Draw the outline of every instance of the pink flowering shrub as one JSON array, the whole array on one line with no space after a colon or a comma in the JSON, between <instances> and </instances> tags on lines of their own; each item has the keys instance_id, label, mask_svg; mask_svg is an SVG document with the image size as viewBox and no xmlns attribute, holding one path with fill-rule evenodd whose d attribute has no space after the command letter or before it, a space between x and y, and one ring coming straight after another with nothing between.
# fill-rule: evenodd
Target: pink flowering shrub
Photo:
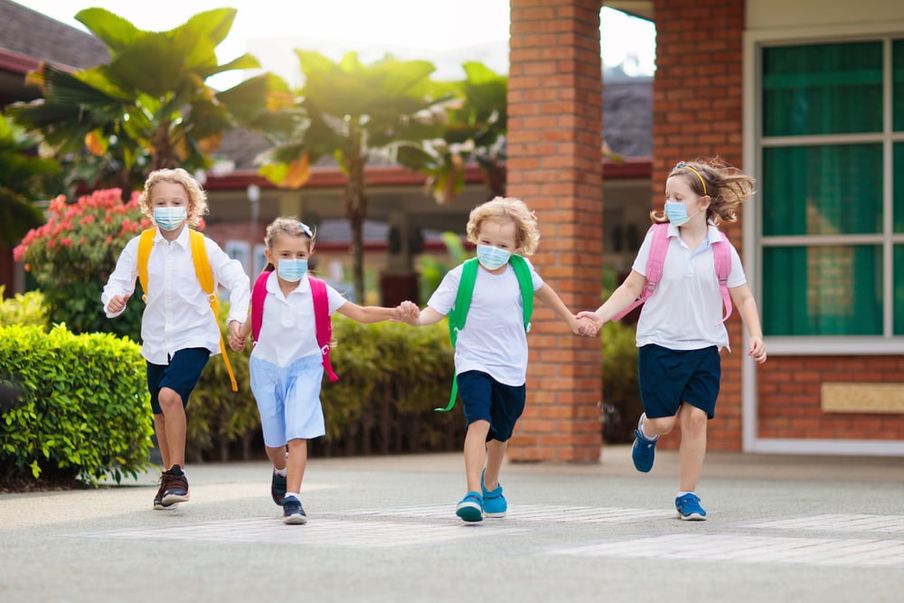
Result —
<instances>
[{"instance_id":1,"label":"pink flowering shrub","mask_svg":"<svg viewBox=\"0 0 904 603\"><path fill-rule=\"evenodd\" d=\"M40 227L29 231L14 251L14 259L24 262L25 268L35 279L44 293L50 321L54 323L65 322L72 332L108 331L138 339L141 310L140 287L125 314L113 321L105 318L100 299L101 291L121 252L129 240L152 224L139 210L137 192L133 193L130 201L123 203L120 189L105 189L83 196L70 205L62 194L51 202L46 223Z\"/></svg>"}]
</instances>

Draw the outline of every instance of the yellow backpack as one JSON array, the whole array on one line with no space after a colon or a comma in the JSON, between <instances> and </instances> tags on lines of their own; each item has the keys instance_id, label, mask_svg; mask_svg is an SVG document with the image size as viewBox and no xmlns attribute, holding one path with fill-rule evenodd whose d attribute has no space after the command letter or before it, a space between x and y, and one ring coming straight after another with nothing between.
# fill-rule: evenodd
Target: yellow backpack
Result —
<instances>
[{"instance_id":1,"label":"yellow backpack","mask_svg":"<svg viewBox=\"0 0 904 603\"><path fill-rule=\"evenodd\" d=\"M219 300L213 273L208 260L204 241L205 237L199 232L189 229L189 233L191 252L196 274L201 288L207 295L216 323L219 324ZM156 228L144 230L140 236L138 251L138 275L144 294L143 300L147 301L148 281L148 262L156 233ZM231 364L227 354L224 340L220 332L220 351L230 379L232 392L238 392L237 384Z\"/></svg>"}]
</instances>

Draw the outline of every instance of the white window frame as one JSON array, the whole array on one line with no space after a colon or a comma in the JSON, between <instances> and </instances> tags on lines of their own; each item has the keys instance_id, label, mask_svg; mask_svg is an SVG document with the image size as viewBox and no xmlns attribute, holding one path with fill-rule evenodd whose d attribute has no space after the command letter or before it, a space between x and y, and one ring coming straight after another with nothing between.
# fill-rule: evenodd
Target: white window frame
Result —
<instances>
[{"instance_id":1,"label":"white window frame","mask_svg":"<svg viewBox=\"0 0 904 603\"><path fill-rule=\"evenodd\" d=\"M883 143L883 209L884 213L883 234L874 236L883 243L883 336L827 336L765 337L767 348L771 356L818 355L880 355L904 353L904 336L893 336L893 289L885 284L893 282L891 254L895 242L904 242L904 235L894 235L892 219L893 199L892 180L892 143L904 141L904 135L892 133L892 89L891 40L903 38L904 21L745 31L743 43L743 169L762 181L761 153L763 146L762 125L762 48L773 46L884 40L883 132L874 134L792 137L794 145L803 142L856 142L877 141ZM760 438L758 434L757 364L745 353L742 360L742 448L745 452L772 453L888 455L904 456L904 442L865 440L821 440ZM761 200L757 194L751 203L744 203L743 225L743 251L748 283L762 306L762 247ZM766 141L778 146L785 142L784 137L771 137ZM745 332L744 349L748 345Z\"/></svg>"}]
</instances>

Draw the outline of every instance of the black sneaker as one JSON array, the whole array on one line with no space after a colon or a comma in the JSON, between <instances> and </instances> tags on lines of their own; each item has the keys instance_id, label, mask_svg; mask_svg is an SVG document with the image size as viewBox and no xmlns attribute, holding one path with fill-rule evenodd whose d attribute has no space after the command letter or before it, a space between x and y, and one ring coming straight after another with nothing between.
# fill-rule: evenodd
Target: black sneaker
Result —
<instances>
[{"instance_id":1,"label":"black sneaker","mask_svg":"<svg viewBox=\"0 0 904 603\"><path fill-rule=\"evenodd\" d=\"M161 486L163 490L162 505L164 508L169 507L176 503L189 502L189 488L186 476L179 465L174 465L171 469L163 473L163 482Z\"/></svg>"},{"instance_id":2,"label":"black sneaker","mask_svg":"<svg viewBox=\"0 0 904 603\"><path fill-rule=\"evenodd\" d=\"M283 500L287 491L287 477L279 475L275 471L272 473L271 488L271 495L275 504L282 506L283 504Z\"/></svg>"},{"instance_id":3,"label":"black sneaker","mask_svg":"<svg viewBox=\"0 0 904 603\"><path fill-rule=\"evenodd\" d=\"M164 510L168 508L174 508L172 507L166 507L163 505L164 481L164 477L162 473L159 482L159 487L153 501L153 508L156 510Z\"/></svg>"},{"instance_id":4,"label":"black sneaker","mask_svg":"<svg viewBox=\"0 0 904 603\"><path fill-rule=\"evenodd\" d=\"M283 520L285 524L294 525L298 525L305 524L307 520L305 512L299 500L293 496L285 498L283 504Z\"/></svg>"}]
</instances>

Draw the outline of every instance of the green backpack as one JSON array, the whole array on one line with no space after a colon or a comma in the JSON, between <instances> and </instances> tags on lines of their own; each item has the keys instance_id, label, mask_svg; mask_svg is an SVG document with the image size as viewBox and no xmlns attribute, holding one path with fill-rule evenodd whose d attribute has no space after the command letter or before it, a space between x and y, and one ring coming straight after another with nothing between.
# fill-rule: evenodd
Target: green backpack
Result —
<instances>
[{"instance_id":1,"label":"green backpack","mask_svg":"<svg viewBox=\"0 0 904 603\"><path fill-rule=\"evenodd\" d=\"M471 303L478 270L478 261L475 257L464 262L460 281L455 302L447 317L451 343L454 351L457 341L458 333L464 328ZM525 332L529 332L534 302L534 294L533 283L530 269L526 260L520 256L512 255L509 260L515 272L521 293L523 309L523 320ZM455 404L458 390L456 377L454 376L448 405L444 408L434 408L435 411L446 412L451 411Z\"/></svg>"}]
</instances>

